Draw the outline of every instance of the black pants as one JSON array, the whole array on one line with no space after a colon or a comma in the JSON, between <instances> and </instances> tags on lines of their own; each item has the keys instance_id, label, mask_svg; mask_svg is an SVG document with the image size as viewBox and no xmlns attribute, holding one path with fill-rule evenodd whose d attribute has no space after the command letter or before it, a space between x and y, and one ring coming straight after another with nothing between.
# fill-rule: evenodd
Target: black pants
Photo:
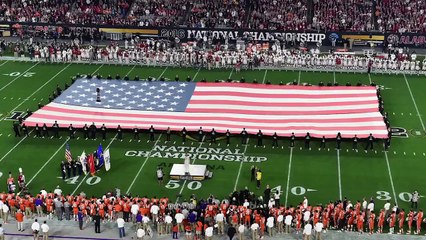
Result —
<instances>
[{"instance_id":1,"label":"black pants","mask_svg":"<svg viewBox=\"0 0 426 240\"><path fill-rule=\"evenodd\" d=\"M278 143L277 139L273 139L272 147L273 146L274 147L278 147Z\"/></svg>"},{"instance_id":2,"label":"black pants","mask_svg":"<svg viewBox=\"0 0 426 240\"><path fill-rule=\"evenodd\" d=\"M261 181L259 180L257 180L257 188L260 188Z\"/></svg>"},{"instance_id":3,"label":"black pants","mask_svg":"<svg viewBox=\"0 0 426 240\"><path fill-rule=\"evenodd\" d=\"M139 133L134 133L134 140L139 140Z\"/></svg>"},{"instance_id":4,"label":"black pants","mask_svg":"<svg viewBox=\"0 0 426 240\"><path fill-rule=\"evenodd\" d=\"M341 146L341 142L339 139L336 143L336 148L340 150Z\"/></svg>"},{"instance_id":5,"label":"black pants","mask_svg":"<svg viewBox=\"0 0 426 240\"><path fill-rule=\"evenodd\" d=\"M91 139L96 139L96 132L92 131L91 134Z\"/></svg>"},{"instance_id":6,"label":"black pants","mask_svg":"<svg viewBox=\"0 0 426 240\"><path fill-rule=\"evenodd\" d=\"M79 221L79 229L82 230L83 230L83 221Z\"/></svg>"},{"instance_id":7,"label":"black pants","mask_svg":"<svg viewBox=\"0 0 426 240\"><path fill-rule=\"evenodd\" d=\"M87 139L89 138L89 135L87 131L84 131L84 138Z\"/></svg>"},{"instance_id":8,"label":"black pants","mask_svg":"<svg viewBox=\"0 0 426 240\"><path fill-rule=\"evenodd\" d=\"M325 142L326 141L321 141L320 148L323 148L324 149L326 145Z\"/></svg>"},{"instance_id":9,"label":"black pants","mask_svg":"<svg viewBox=\"0 0 426 240\"><path fill-rule=\"evenodd\" d=\"M60 130L56 129L54 131L54 136L55 138L59 138L59 131Z\"/></svg>"},{"instance_id":10,"label":"black pants","mask_svg":"<svg viewBox=\"0 0 426 240\"><path fill-rule=\"evenodd\" d=\"M182 143L185 143L186 141L186 134L182 135Z\"/></svg>"},{"instance_id":11,"label":"black pants","mask_svg":"<svg viewBox=\"0 0 426 240\"><path fill-rule=\"evenodd\" d=\"M411 204L411 208L413 209L417 209L418 207L418 203L417 202L413 202L412 200Z\"/></svg>"},{"instance_id":12,"label":"black pants","mask_svg":"<svg viewBox=\"0 0 426 240\"><path fill-rule=\"evenodd\" d=\"M247 144L248 137L242 137L242 142L240 143L244 144Z\"/></svg>"},{"instance_id":13,"label":"black pants","mask_svg":"<svg viewBox=\"0 0 426 240\"><path fill-rule=\"evenodd\" d=\"M365 149L366 151L369 147L371 151L372 149L373 151L373 141L368 141L366 146Z\"/></svg>"},{"instance_id":14,"label":"black pants","mask_svg":"<svg viewBox=\"0 0 426 240\"><path fill-rule=\"evenodd\" d=\"M41 133L39 129L37 132L36 130L36 137L41 137Z\"/></svg>"},{"instance_id":15,"label":"black pants","mask_svg":"<svg viewBox=\"0 0 426 240\"><path fill-rule=\"evenodd\" d=\"M358 146L358 142L353 142L353 150L358 149L357 144Z\"/></svg>"},{"instance_id":16,"label":"black pants","mask_svg":"<svg viewBox=\"0 0 426 240\"><path fill-rule=\"evenodd\" d=\"M290 143L290 147L294 147L294 140L291 140Z\"/></svg>"},{"instance_id":17,"label":"black pants","mask_svg":"<svg viewBox=\"0 0 426 240\"><path fill-rule=\"evenodd\" d=\"M99 223L95 223L95 233L100 233L100 221Z\"/></svg>"},{"instance_id":18,"label":"black pants","mask_svg":"<svg viewBox=\"0 0 426 240\"><path fill-rule=\"evenodd\" d=\"M262 138L258 138L257 146L263 146L263 143Z\"/></svg>"},{"instance_id":19,"label":"black pants","mask_svg":"<svg viewBox=\"0 0 426 240\"><path fill-rule=\"evenodd\" d=\"M122 132L119 132L117 136L119 140L120 140L124 139L122 137Z\"/></svg>"},{"instance_id":20,"label":"black pants","mask_svg":"<svg viewBox=\"0 0 426 240\"><path fill-rule=\"evenodd\" d=\"M15 137L21 137L21 135L19 131L20 130L14 130L15 132Z\"/></svg>"},{"instance_id":21,"label":"black pants","mask_svg":"<svg viewBox=\"0 0 426 240\"><path fill-rule=\"evenodd\" d=\"M70 131L69 133L69 137L72 139L74 139L75 136L73 131Z\"/></svg>"},{"instance_id":22,"label":"black pants","mask_svg":"<svg viewBox=\"0 0 426 240\"><path fill-rule=\"evenodd\" d=\"M150 141L154 141L154 133L150 133Z\"/></svg>"},{"instance_id":23,"label":"black pants","mask_svg":"<svg viewBox=\"0 0 426 240\"><path fill-rule=\"evenodd\" d=\"M129 212L123 212L123 218L125 222L128 222L129 220Z\"/></svg>"},{"instance_id":24,"label":"black pants","mask_svg":"<svg viewBox=\"0 0 426 240\"><path fill-rule=\"evenodd\" d=\"M310 141L309 140L305 140L305 148L310 148Z\"/></svg>"},{"instance_id":25,"label":"black pants","mask_svg":"<svg viewBox=\"0 0 426 240\"><path fill-rule=\"evenodd\" d=\"M212 135L211 139L211 143L215 143L216 145L216 137L213 137Z\"/></svg>"},{"instance_id":26,"label":"black pants","mask_svg":"<svg viewBox=\"0 0 426 240\"><path fill-rule=\"evenodd\" d=\"M227 136L226 139L226 144L229 145L230 143L230 136Z\"/></svg>"},{"instance_id":27,"label":"black pants","mask_svg":"<svg viewBox=\"0 0 426 240\"><path fill-rule=\"evenodd\" d=\"M107 139L106 138L106 134L107 133L103 132L102 135L103 140Z\"/></svg>"},{"instance_id":28,"label":"black pants","mask_svg":"<svg viewBox=\"0 0 426 240\"><path fill-rule=\"evenodd\" d=\"M170 141L171 137L171 134L169 133L167 133L166 137L166 141Z\"/></svg>"}]
</instances>

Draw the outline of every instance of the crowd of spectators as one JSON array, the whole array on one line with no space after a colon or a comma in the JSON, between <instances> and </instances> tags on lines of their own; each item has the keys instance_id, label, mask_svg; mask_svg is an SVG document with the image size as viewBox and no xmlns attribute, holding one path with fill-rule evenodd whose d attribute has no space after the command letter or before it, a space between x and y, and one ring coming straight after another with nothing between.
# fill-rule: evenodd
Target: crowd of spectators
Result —
<instances>
[{"instance_id":1,"label":"crowd of spectators","mask_svg":"<svg viewBox=\"0 0 426 240\"><path fill-rule=\"evenodd\" d=\"M426 18L425 14L426 6L424 1L418 0L381 0L376 8L375 14L377 18L378 27L380 31L405 32L426 32Z\"/></svg>"},{"instance_id":2,"label":"crowd of spectators","mask_svg":"<svg viewBox=\"0 0 426 240\"><path fill-rule=\"evenodd\" d=\"M312 28L319 30L334 31L369 31L373 29L372 18L372 1L370 0L321 0L322 1L316 0L314 3L314 15L312 21Z\"/></svg>"},{"instance_id":3,"label":"crowd of spectators","mask_svg":"<svg viewBox=\"0 0 426 240\"><path fill-rule=\"evenodd\" d=\"M0 21L77 24L99 24L145 26L175 26L180 25L197 28L244 28L278 30L288 31L293 30L300 31L309 30L332 31L352 31L356 32L373 30L397 32L426 32L425 3L420 0L291 0L198 0L194 1L182 0L83 0L79 1L65 0L46 0L42 1L26 0L17 1L7 0L0 0Z\"/></svg>"}]
</instances>

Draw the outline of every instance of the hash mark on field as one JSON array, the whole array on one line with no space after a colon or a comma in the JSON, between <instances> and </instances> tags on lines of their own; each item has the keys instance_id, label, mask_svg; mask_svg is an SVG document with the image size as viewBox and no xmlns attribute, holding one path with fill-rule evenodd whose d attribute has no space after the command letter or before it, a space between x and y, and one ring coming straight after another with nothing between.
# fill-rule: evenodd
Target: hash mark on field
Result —
<instances>
[{"instance_id":1,"label":"hash mark on field","mask_svg":"<svg viewBox=\"0 0 426 240\"><path fill-rule=\"evenodd\" d=\"M239 169L236 180L234 186L234 190L235 192L238 184L241 171L243 163L243 161L241 161L240 164ZM242 156L244 156L247 150L247 148L249 144L248 144L250 139L248 138L246 143L245 146L244 150L242 154Z\"/></svg>"},{"instance_id":2,"label":"hash mark on field","mask_svg":"<svg viewBox=\"0 0 426 240\"><path fill-rule=\"evenodd\" d=\"M291 148L290 151L289 163L288 168L288 172L287 181L286 190L285 201L285 205L283 206L287 206L288 199L289 187L290 178L292 162L293 148Z\"/></svg>"},{"instance_id":3,"label":"hash mark on field","mask_svg":"<svg viewBox=\"0 0 426 240\"><path fill-rule=\"evenodd\" d=\"M8 134L8 137L12 136L10 135L12 134Z\"/></svg>"}]
</instances>

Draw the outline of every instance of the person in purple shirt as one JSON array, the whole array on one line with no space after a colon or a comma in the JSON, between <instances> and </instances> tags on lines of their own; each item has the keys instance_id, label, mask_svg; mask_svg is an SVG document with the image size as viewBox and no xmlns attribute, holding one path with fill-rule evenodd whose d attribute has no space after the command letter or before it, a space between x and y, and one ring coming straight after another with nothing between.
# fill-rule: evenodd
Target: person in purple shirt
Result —
<instances>
[{"instance_id":1,"label":"person in purple shirt","mask_svg":"<svg viewBox=\"0 0 426 240\"><path fill-rule=\"evenodd\" d=\"M195 224L197 219L197 217L196 212L192 211L188 216L188 220L191 224Z\"/></svg>"},{"instance_id":2,"label":"person in purple shirt","mask_svg":"<svg viewBox=\"0 0 426 240\"><path fill-rule=\"evenodd\" d=\"M42 206L43 208L43 202L41 198L42 197L38 197L35 201L34 203L35 203L37 213L38 217L42 217L43 213Z\"/></svg>"},{"instance_id":3,"label":"person in purple shirt","mask_svg":"<svg viewBox=\"0 0 426 240\"><path fill-rule=\"evenodd\" d=\"M81 210L80 208L77 214L77 216L79 224L79 229L82 230L83 230L84 215L82 211Z\"/></svg>"}]
</instances>

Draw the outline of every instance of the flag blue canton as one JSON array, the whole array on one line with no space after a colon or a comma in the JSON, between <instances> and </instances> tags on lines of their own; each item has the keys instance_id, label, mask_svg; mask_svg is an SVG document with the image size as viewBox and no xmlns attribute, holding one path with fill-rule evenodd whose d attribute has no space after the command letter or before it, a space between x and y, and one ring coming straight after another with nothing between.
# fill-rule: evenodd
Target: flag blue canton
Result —
<instances>
[{"instance_id":1,"label":"flag blue canton","mask_svg":"<svg viewBox=\"0 0 426 240\"><path fill-rule=\"evenodd\" d=\"M139 110L146 111L159 111L184 112L197 84L193 82L169 82L155 81L151 82L145 81L132 81L116 80L94 79L77 79L75 83L66 90L58 97L53 102L70 105L111 109ZM96 102L97 95L96 90L98 87L100 90L101 102Z\"/></svg>"}]
</instances>

